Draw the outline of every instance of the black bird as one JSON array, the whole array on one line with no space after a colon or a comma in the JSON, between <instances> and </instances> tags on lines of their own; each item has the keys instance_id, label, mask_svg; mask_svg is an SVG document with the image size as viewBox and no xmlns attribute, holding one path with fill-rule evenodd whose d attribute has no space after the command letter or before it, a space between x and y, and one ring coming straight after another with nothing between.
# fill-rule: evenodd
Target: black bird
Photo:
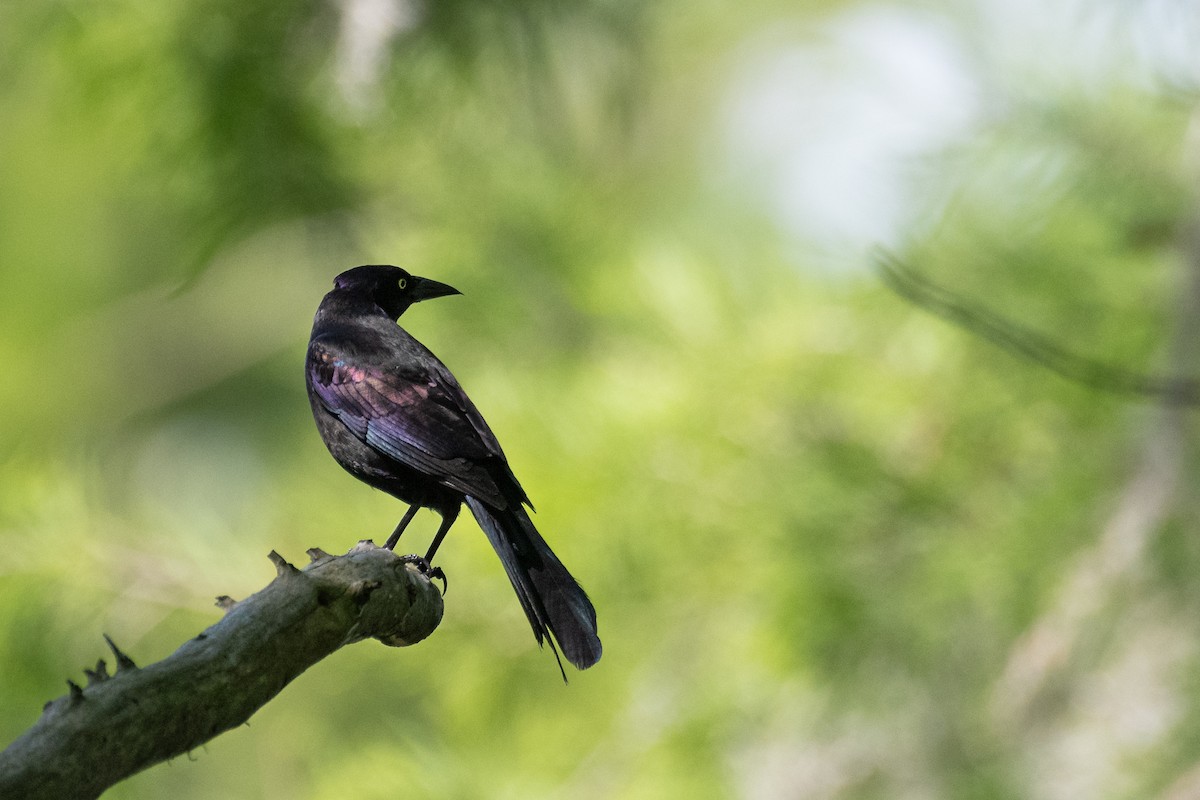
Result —
<instances>
[{"instance_id":1,"label":"black bird","mask_svg":"<svg viewBox=\"0 0 1200 800\"><path fill-rule=\"evenodd\" d=\"M432 353L397 324L398 318L415 302L461 293L446 284L416 276L391 265L364 265L339 274L316 312L306 360L307 389L318 430L335 461L354 476L410 505L385 546L392 549L418 509L426 506L443 517L424 560L427 569L465 501L501 560L540 645L547 640L558 659L551 633L569 662L581 670L596 664L602 653L595 612L588 597L536 530L524 506L532 505L514 475L495 436L449 370Z\"/></svg>"}]
</instances>

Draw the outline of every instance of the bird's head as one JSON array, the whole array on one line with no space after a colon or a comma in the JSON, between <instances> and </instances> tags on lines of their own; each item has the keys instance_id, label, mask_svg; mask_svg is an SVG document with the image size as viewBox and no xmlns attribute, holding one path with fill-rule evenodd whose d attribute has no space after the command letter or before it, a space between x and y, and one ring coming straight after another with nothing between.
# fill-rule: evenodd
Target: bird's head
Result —
<instances>
[{"instance_id":1,"label":"bird's head","mask_svg":"<svg viewBox=\"0 0 1200 800\"><path fill-rule=\"evenodd\" d=\"M399 267L388 265L364 265L347 270L336 277L334 283L336 289L359 294L370 299L392 318L397 320L412 304L425 300L462 293L453 287L433 280L412 275Z\"/></svg>"}]
</instances>

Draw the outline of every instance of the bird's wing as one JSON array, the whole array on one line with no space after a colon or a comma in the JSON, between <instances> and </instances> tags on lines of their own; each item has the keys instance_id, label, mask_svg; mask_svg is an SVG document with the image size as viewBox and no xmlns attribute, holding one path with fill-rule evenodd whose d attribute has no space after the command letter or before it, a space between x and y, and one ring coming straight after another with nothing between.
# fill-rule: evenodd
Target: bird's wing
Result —
<instances>
[{"instance_id":1,"label":"bird's wing","mask_svg":"<svg viewBox=\"0 0 1200 800\"><path fill-rule=\"evenodd\" d=\"M322 405L341 420L353 434L376 450L455 489L502 508L507 504L489 466L490 462L505 463L497 442L463 391L444 368L433 370L421 367L381 369L362 365L334 341L314 339L309 346L308 367L310 386Z\"/></svg>"}]
</instances>

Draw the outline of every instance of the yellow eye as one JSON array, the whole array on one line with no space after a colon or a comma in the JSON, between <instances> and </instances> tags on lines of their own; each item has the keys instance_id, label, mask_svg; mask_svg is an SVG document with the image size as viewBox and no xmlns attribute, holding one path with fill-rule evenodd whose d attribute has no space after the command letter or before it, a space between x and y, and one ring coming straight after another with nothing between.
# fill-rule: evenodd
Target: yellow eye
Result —
<instances>
[{"instance_id":1,"label":"yellow eye","mask_svg":"<svg viewBox=\"0 0 1200 800\"><path fill-rule=\"evenodd\" d=\"M400 278L398 282L398 287L402 290L406 289L407 285L407 278Z\"/></svg>"}]
</instances>

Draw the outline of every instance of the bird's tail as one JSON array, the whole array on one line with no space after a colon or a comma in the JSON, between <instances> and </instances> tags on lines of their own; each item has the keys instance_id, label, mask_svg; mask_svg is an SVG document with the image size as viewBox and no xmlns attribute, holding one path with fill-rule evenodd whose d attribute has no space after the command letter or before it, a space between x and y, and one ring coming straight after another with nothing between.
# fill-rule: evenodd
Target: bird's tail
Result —
<instances>
[{"instance_id":1,"label":"bird's tail","mask_svg":"<svg viewBox=\"0 0 1200 800\"><path fill-rule=\"evenodd\" d=\"M597 632L596 612L586 594L538 533L527 513L519 502L510 502L504 510L492 509L472 496L466 496L466 502L501 560L539 643L548 640L557 660L558 652L554 646L554 639L569 662L579 669L586 669L601 659L602 647Z\"/></svg>"}]
</instances>

